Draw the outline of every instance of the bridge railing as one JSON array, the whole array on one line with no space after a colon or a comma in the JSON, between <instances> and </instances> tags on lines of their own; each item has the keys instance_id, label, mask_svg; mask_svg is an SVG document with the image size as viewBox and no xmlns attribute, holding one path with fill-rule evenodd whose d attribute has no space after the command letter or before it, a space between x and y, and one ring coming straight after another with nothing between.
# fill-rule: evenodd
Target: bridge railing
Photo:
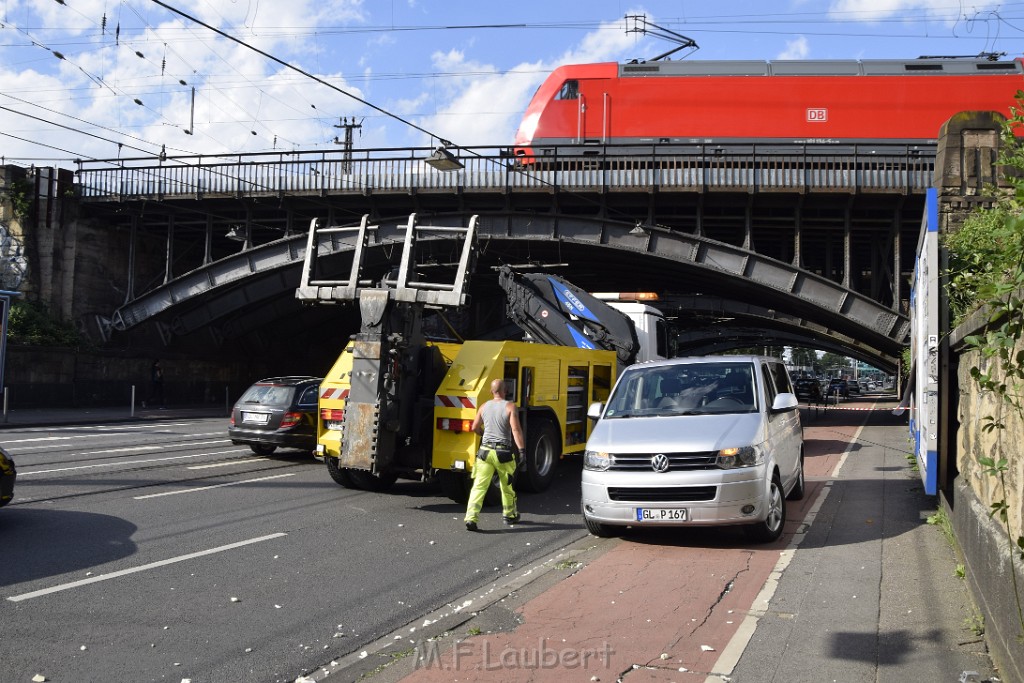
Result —
<instances>
[{"instance_id":1,"label":"bridge railing","mask_svg":"<svg viewBox=\"0 0 1024 683\"><path fill-rule=\"evenodd\" d=\"M896 144L844 145L743 145L566 146L546 148L536 156L512 157L507 148L486 147L451 149L463 168L442 172L426 164L431 148L397 148L353 150L348 157L341 151L295 151L222 156L170 156L78 161L77 185L82 199L89 201L122 201L184 197L357 194L429 191L588 191L643 190L770 192L774 191L923 193L932 183L935 148Z\"/></svg>"}]
</instances>

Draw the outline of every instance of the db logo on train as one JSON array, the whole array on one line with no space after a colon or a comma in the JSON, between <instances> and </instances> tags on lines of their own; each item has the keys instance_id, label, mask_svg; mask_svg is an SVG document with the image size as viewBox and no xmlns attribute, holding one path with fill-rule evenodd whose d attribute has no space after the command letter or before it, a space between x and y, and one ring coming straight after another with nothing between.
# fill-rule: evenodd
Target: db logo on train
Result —
<instances>
[{"instance_id":1,"label":"db logo on train","mask_svg":"<svg viewBox=\"0 0 1024 683\"><path fill-rule=\"evenodd\" d=\"M828 110L825 108L807 108L807 122L826 122L828 119Z\"/></svg>"}]
</instances>

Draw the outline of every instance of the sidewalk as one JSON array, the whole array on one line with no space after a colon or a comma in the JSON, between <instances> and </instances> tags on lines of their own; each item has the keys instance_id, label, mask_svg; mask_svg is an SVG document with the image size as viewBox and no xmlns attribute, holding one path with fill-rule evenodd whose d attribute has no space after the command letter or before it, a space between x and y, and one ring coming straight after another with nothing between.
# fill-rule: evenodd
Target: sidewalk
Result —
<instances>
[{"instance_id":1,"label":"sidewalk","mask_svg":"<svg viewBox=\"0 0 1024 683\"><path fill-rule=\"evenodd\" d=\"M133 413L130 406L79 408L49 408L10 410L6 416L0 414L0 429L45 426L127 422L141 420L222 417L229 420L224 406L207 405L193 406L171 406L164 408L144 408L137 406Z\"/></svg>"},{"instance_id":2,"label":"sidewalk","mask_svg":"<svg viewBox=\"0 0 1024 683\"><path fill-rule=\"evenodd\" d=\"M938 499L924 495L918 473L909 469L906 422L891 415L891 403L870 410L865 402L859 411L834 409L818 417L806 417L808 496L790 506L786 535L771 546L747 545L741 535L706 529L627 533L618 539L586 538L552 558L424 617L302 680L437 683L452 681L630 681L691 683L825 681L999 681L981 637L970 630L975 615L964 581L956 576L957 558L938 527L925 522L937 509ZM853 438L846 452L839 443Z\"/></svg>"}]
</instances>

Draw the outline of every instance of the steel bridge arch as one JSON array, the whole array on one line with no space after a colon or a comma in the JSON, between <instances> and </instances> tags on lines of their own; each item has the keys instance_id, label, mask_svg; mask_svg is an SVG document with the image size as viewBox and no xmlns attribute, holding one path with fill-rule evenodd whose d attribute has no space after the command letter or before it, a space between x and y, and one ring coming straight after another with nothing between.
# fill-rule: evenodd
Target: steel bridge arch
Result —
<instances>
[{"instance_id":1,"label":"steel bridge arch","mask_svg":"<svg viewBox=\"0 0 1024 683\"><path fill-rule=\"evenodd\" d=\"M591 291L621 291L652 290L664 293L666 313L688 319L696 315L715 313L734 322L690 332L685 348L696 350L724 350L730 338L749 340L752 334L724 334L725 328L747 329L786 319L786 330L778 330L778 338L792 344L804 338L811 347L840 348L881 368L894 368L910 333L908 317L826 278L744 248L697 235L591 216L507 212L478 214L478 270L501 263L561 263L570 259L573 267L563 273L572 282ZM306 232L248 249L184 274L120 306L108 323L115 330L129 330L145 323L155 323L166 341L209 328L217 340L239 336L299 306L294 298L306 246ZM379 225L372 248L381 260L402 243L407 215L375 221ZM335 260L339 268L348 269L354 246L348 238L321 245L320 262ZM442 213L418 216L420 224L468 221L467 214Z\"/></svg>"}]
</instances>

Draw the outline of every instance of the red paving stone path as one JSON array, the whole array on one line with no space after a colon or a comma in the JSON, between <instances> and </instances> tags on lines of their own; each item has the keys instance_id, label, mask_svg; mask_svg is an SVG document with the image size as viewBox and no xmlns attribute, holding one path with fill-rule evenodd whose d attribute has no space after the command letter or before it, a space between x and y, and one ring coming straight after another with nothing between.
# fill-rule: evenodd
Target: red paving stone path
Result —
<instances>
[{"instance_id":1,"label":"red paving stone path","mask_svg":"<svg viewBox=\"0 0 1024 683\"><path fill-rule=\"evenodd\" d=\"M631 669L629 681L703 681L750 611L768 607L754 603L795 533L802 530L806 516L839 463L856 428L805 425L805 459L807 494L802 501L789 502L786 532L776 544L749 545L737 529L699 529L639 534L622 540L617 546L519 608L520 625L512 631L467 637L444 646L404 679L403 683L522 681L526 682L613 681Z\"/></svg>"}]
</instances>

